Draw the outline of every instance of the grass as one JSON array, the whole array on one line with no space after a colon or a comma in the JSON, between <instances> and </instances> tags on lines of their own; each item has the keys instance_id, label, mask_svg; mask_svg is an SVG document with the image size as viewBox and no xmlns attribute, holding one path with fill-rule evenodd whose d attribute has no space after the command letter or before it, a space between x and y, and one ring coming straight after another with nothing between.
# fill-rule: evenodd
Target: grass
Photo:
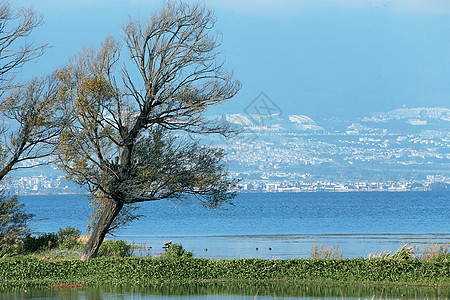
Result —
<instances>
[{"instance_id":1,"label":"grass","mask_svg":"<svg viewBox=\"0 0 450 300\"><path fill-rule=\"evenodd\" d=\"M374 252L369 254L364 257L367 259L385 259L408 258L417 259L425 261L436 261L441 260L450 259L450 255L449 248L450 242L446 243L438 243L416 244L406 243L400 248L394 252L390 251Z\"/></svg>"},{"instance_id":2,"label":"grass","mask_svg":"<svg viewBox=\"0 0 450 300\"><path fill-rule=\"evenodd\" d=\"M339 250L339 246L334 247L336 246L332 245L330 246L324 245L320 245L319 246L317 242L312 246L311 247L311 259L342 259L343 257L343 252Z\"/></svg>"}]
</instances>

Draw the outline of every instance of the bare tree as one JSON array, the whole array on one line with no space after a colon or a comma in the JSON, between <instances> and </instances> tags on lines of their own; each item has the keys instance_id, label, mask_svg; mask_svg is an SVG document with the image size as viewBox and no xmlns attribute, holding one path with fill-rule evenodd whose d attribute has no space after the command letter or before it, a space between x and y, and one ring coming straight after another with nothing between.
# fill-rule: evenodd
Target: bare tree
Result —
<instances>
[{"instance_id":1,"label":"bare tree","mask_svg":"<svg viewBox=\"0 0 450 300\"><path fill-rule=\"evenodd\" d=\"M47 44L37 45L29 41L29 36L35 28L42 24L42 16L36 14L33 10L24 8L16 10L12 9L9 3L3 1L0 5L0 112L1 119L0 130L1 137L0 146L0 181L12 170L22 167L31 167L38 164L36 160L54 154L62 120L62 115L57 113L58 106L56 95L57 90L54 76L49 76L38 79L33 79L27 83L15 81L16 75L21 71L24 64L41 56L47 48ZM24 161L31 161L27 165L23 164Z\"/></svg>"},{"instance_id":2,"label":"bare tree","mask_svg":"<svg viewBox=\"0 0 450 300\"><path fill-rule=\"evenodd\" d=\"M2 136L3 140L0 146L0 181L11 171L20 168L28 168L49 162L39 160L55 154L58 147L59 134L64 123L64 115L57 112L60 107L58 102L56 81L54 76L49 76L41 79L35 79L6 93L7 97L4 97L0 103L0 113L3 118ZM22 163L28 161L27 165Z\"/></svg>"},{"instance_id":3,"label":"bare tree","mask_svg":"<svg viewBox=\"0 0 450 300\"><path fill-rule=\"evenodd\" d=\"M56 76L50 76L19 83L15 79L17 74L22 71L24 64L41 56L47 48L47 44L37 45L29 41L29 36L35 28L41 25L43 18L30 9L13 10L7 2L0 2L0 182L13 170L20 168L30 168L43 162L38 160L54 154L58 145L57 141L63 125L63 114L57 113L60 106L57 102ZM2 227L0 231L0 243L13 241L28 232L27 223L34 215L23 213L23 204L19 204L16 196L8 200L2 191L0 195L0 221Z\"/></svg>"},{"instance_id":4,"label":"bare tree","mask_svg":"<svg viewBox=\"0 0 450 300\"><path fill-rule=\"evenodd\" d=\"M179 198L192 193L206 206L216 207L231 200L234 195L228 191L234 180L228 179L226 170L222 160L223 150L201 145L194 139L197 135L212 133L227 134L231 132L226 125L215 120L208 120L204 114L207 108L232 98L240 88L240 83L224 70L217 51L220 44L219 35L213 31L215 20L212 12L199 4L190 5L180 2L167 2L162 10L154 14L148 22L131 19L124 28L125 46L131 59L118 70L122 45L109 36L99 50L86 49L67 67L59 71L60 97L66 105L66 112L74 120L60 138L60 164L73 180L88 187L99 208L90 238L84 249L82 259L89 259L95 256L106 234L111 230L135 217L131 210L136 203L173 198Z\"/></svg>"},{"instance_id":5,"label":"bare tree","mask_svg":"<svg viewBox=\"0 0 450 300\"><path fill-rule=\"evenodd\" d=\"M29 41L28 37L34 29L42 24L42 16L36 14L35 10L24 8L17 10L12 9L8 2L1 2L0 5L0 96L12 86L16 74L20 71L24 64L41 56L47 47L47 44L37 45Z\"/></svg>"}]
</instances>

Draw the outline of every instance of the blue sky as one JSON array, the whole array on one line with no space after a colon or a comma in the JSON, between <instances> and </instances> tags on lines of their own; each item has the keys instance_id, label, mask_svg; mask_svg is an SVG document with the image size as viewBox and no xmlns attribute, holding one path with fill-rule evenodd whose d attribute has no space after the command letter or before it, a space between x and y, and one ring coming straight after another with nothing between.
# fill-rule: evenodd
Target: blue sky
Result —
<instances>
[{"instance_id":1,"label":"blue sky","mask_svg":"<svg viewBox=\"0 0 450 300\"><path fill-rule=\"evenodd\" d=\"M227 67L244 85L237 97L221 107L215 108L215 112L240 113L261 91L269 96L285 114L305 114L317 119L334 116L360 116L372 111L385 111L403 106L410 107L450 107L450 1L443 0L232 0L206 0L206 5L214 10L218 20L215 27L223 33L223 49ZM31 74L47 73L64 64L84 46L98 46L106 35L121 36L121 27L129 17L149 18L154 11L161 7L161 1L145 0L81 0L73 1L51 0L16 0L11 2L15 7L22 6L32 7L44 15L45 24L35 32L33 39L38 42L47 42L52 46L42 58L26 70Z\"/></svg>"}]
</instances>

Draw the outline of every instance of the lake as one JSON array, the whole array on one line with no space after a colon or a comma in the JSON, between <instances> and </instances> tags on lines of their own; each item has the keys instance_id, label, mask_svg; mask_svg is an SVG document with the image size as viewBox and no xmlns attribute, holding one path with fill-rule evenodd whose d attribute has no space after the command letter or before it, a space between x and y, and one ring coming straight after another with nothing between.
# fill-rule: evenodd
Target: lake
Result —
<instances>
[{"instance_id":1,"label":"lake","mask_svg":"<svg viewBox=\"0 0 450 300\"><path fill-rule=\"evenodd\" d=\"M237 282L233 283L219 283L209 284L205 283L187 284L166 283L162 284L151 284L144 286L122 286L118 285L112 286L104 285L100 286L80 287L75 288L41 287L22 285L11 285L7 287L0 286L0 298L5 299L122 299L184 299L243 299L302 299L306 300L313 299L344 299L348 300L365 299L448 299L450 294L448 289L398 286L362 286L311 284L267 283L256 283Z\"/></svg>"},{"instance_id":2,"label":"lake","mask_svg":"<svg viewBox=\"0 0 450 300\"><path fill-rule=\"evenodd\" d=\"M180 243L198 257L226 258L253 257L275 259L279 258L310 257L311 247L314 243L338 246L345 257L363 256L371 252L397 249L407 242L418 244L450 241L450 192L371 192L323 193L275 193L239 194L234 201L234 205L215 210L202 207L194 197L181 201L159 201L140 204L138 211L144 217L115 233L116 237L107 237L121 239L142 246L145 250L137 252L136 255L159 255L162 251L163 242L171 240L175 243ZM48 218L31 224L39 232L55 232L60 228L70 226L77 227L84 231L90 210L88 197L81 195L55 195L45 196L21 196L20 200L25 203L28 211L35 214L37 218Z\"/></svg>"}]
</instances>

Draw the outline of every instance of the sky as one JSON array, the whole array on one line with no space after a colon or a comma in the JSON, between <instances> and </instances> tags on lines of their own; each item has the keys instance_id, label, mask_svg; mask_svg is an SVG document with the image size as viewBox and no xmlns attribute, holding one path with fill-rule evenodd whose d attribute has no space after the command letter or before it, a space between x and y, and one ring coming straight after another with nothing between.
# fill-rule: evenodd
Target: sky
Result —
<instances>
[{"instance_id":1,"label":"sky","mask_svg":"<svg viewBox=\"0 0 450 300\"><path fill-rule=\"evenodd\" d=\"M337 117L361 117L372 113L404 107L450 107L450 1L442 0L205 0L206 6L214 10L217 20L216 27L223 35L222 49L226 67L242 82L242 88L236 97L227 103L213 109L213 113L244 113L261 92L272 101L285 116L292 114L307 115L316 120ZM146 0L80 0L74 1L52 0L15 0L10 3L15 7L31 7L44 16L44 24L34 32L32 39L37 42L48 43L52 46L45 55L26 69L30 74L37 75L48 73L63 65L84 46L97 47L107 35L122 37L121 27L131 17L147 19L164 4L160 1Z\"/></svg>"}]
</instances>

